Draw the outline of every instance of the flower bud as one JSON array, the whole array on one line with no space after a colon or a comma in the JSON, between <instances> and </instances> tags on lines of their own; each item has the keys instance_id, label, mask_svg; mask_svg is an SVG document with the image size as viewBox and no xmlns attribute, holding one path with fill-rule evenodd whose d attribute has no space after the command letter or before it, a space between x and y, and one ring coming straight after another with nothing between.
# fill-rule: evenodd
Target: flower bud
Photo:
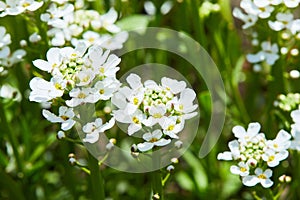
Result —
<instances>
[{"instance_id":1,"label":"flower bud","mask_svg":"<svg viewBox=\"0 0 300 200\"><path fill-rule=\"evenodd\" d=\"M176 168L172 165L170 165L166 168L168 172L171 172Z\"/></svg>"},{"instance_id":2,"label":"flower bud","mask_svg":"<svg viewBox=\"0 0 300 200\"><path fill-rule=\"evenodd\" d=\"M69 162L71 165L75 165L77 161L75 157L75 154L71 153L67 156L69 157Z\"/></svg>"},{"instance_id":3,"label":"flower bud","mask_svg":"<svg viewBox=\"0 0 300 200\"><path fill-rule=\"evenodd\" d=\"M66 137L64 132L62 131L58 131L57 135L57 139L59 139L60 140L65 138Z\"/></svg>"}]
</instances>

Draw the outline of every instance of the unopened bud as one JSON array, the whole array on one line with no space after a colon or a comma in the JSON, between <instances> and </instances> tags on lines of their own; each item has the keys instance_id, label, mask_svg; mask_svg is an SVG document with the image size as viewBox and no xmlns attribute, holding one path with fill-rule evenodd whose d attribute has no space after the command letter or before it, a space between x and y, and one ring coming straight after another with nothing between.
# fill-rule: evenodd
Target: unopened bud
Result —
<instances>
[{"instance_id":1,"label":"unopened bud","mask_svg":"<svg viewBox=\"0 0 300 200\"><path fill-rule=\"evenodd\" d=\"M59 139L60 140L65 138L66 137L64 132L63 131L59 131L57 134L57 139Z\"/></svg>"},{"instance_id":2,"label":"unopened bud","mask_svg":"<svg viewBox=\"0 0 300 200\"><path fill-rule=\"evenodd\" d=\"M175 147L179 149L182 148L183 142L179 140L174 143Z\"/></svg>"},{"instance_id":3,"label":"unopened bud","mask_svg":"<svg viewBox=\"0 0 300 200\"><path fill-rule=\"evenodd\" d=\"M172 165L170 165L166 168L168 172L170 172L174 170L176 168Z\"/></svg>"},{"instance_id":4,"label":"unopened bud","mask_svg":"<svg viewBox=\"0 0 300 200\"><path fill-rule=\"evenodd\" d=\"M171 161L172 163L176 164L180 163L179 162L178 158L172 158Z\"/></svg>"},{"instance_id":5,"label":"unopened bud","mask_svg":"<svg viewBox=\"0 0 300 200\"><path fill-rule=\"evenodd\" d=\"M71 153L67 156L69 157L69 161L71 165L75 165L77 161L75 157L75 154Z\"/></svg>"}]
</instances>

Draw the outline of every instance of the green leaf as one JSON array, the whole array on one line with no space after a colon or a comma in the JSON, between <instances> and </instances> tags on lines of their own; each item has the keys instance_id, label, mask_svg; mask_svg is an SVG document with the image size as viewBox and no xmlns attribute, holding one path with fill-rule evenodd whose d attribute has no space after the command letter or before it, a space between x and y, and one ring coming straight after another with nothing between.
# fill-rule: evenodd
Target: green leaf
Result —
<instances>
[{"instance_id":1,"label":"green leaf","mask_svg":"<svg viewBox=\"0 0 300 200\"><path fill-rule=\"evenodd\" d=\"M150 20L150 17L145 15L132 15L128 17L122 19L116 23L122 30L128 31L133 30L139 28L145 28L147 27Z\"/></svg>"},{"instance_id":2,"label":"green leaf","mask_svg":"<svg viewBox=\"0 0 300 200\"><path fill-rule=\"evenodd\" d=\"M193 170L193 176L195 180L196 185L199 191L203 191L207 189L208 185L208 179L204 168L200 162L200 159L194 155L189 151L186 151L183 157L185 160L190 166Z\"/></svg>"},{"instance_id":3,"label":"green leaf","mask_svg":"<svg viewBox=\"0 0 300 200\"><path fill-rule=\"evenodd\" d=\"M180 186L182 188L189 191L193 191L194 189L194 184L193 182L187 173L183 171L179 172L178 172L176 176L176 181Z\"/></svg>"}]
</instances>

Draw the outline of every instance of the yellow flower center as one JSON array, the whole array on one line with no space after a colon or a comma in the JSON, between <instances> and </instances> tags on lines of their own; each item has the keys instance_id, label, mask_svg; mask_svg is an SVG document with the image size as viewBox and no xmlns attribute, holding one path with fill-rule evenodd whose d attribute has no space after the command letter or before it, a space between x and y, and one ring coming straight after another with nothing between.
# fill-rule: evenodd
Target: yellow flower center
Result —
<instances>
[{"instance_id":1,"label":"yellow flower center","mask_svg":"<svg viewBox=\"0 0 300 200\"><path fill-rule=\"evenodd\" d=\"M175 126L174 125L170 125L167 129L169 131L175 130L174 129Z\"/></svg>"},{"instance_id":2,"label":"yellow flower center","mask_svg":"<svg viewBox=\"0 0 300 200\"><path fill-rule=\"evenodd\" d=\"M268 162L270 162L274 160L275 158L275 156L273 155L268 158Z\"/></svg>"},{"instance_id":3,"label":"yellow flower center","mask_svg":"<svg viewBox=\"0 0 300 200\"><path fill-rule=\"evenodd\" d=\"M88 82L90 78L90 76L85 76L87 77L84 77L82 81L84 82Z\"/></svg>"},{"instance_id":4,"label":"yellow flower center","mask_svg":"<svg viewBox=\"0 0 300 200\"><path fill-rule=\"evenodd\" d=\"M242 172L246 172L248 170L244 167L241 167L240 170Z\"/></svg>"},{"instance_id":5,"label":"yellow flower center","mask_svg":"<svg viewBox=\"0 0 300 200\"><path fill-rule=\"evenodd\" d=\"M69 119L69 117L64 115L60 117L65 121Z\"/></svg>"},{"instance_id":6,"label":"yellow flower center","mask_svg":"<svg viewBox=\"0 0 300 200\"><path fill-rule=\"evenodd\" d=\"M261 174L257 177L260 179L267 179L267 177L263 174Z\"/></svg>"},{"instance_id":7,"label":"yellow flower center","mask_svg":"<svg viewBox=\"0 0 300 200\"><path fill-rule=\"evenodd\" d=\"M103 74L105 71L104 67L100 67L99 71L101 71L99 72Z\"/></svg>"},{"instance_id":8,"label":"yellow flower center","mask_svg":"<svg viewBox=\"0 0 300 200\"><path fill-rule=\"evenodd\" d=\"M159 113L156 113L152 116L155 118L161 118L163 116Z\"/></svg>"},{"instance_id":9,"label":"yellow flower center","mask_svg":"<svg viewBox=\"0 0 300 200\"><path fill-rule=\"evenodd\" d=\"M92 37L87 40L91 43L93 43L95 40L95 38L92 38Z\"/></svg>"},{"instance_id":10,"label":"yellow flower center","mask_svg":"<svg viewBox=\"0 0 300 200\"><path fill-rule=\"evenodd\" d=\"M83 93L79 93L78 98L82 99L86 97L87 96Z\"/></svg>"},{"instance_id":11,"label":"yellow flower center","mask_svg":"<svg viewBox=\"0 0 300 200\"><path fill-rule=\"evenodd\" d=\"M134 105L138 105L139 101L137 97L134 97L133 102Z\"/></svg>"},{"instance_id":12,"label":"yellow flower center","mask_svg":"<svg viewBox=\"0 0 300 200\"><path fill-rule=\"evenodd\" d=\"M59 90L62 90L62 86L58 83L55 83L55 88Z\"/></svg>"},{"instance_id":13,"label":"yellow flower center","mask_svg":"<svg viewBox=\"0 0 300 200\"><path fill-rule=\"evenodd\" d=\"M140 122L138 118L137 117L133 117L132 120L135 124L140 124Z\"/></svg>"},{"instance_id":14,"label":"yellow flower center","mask_svg":"<svg viewBox=\"0 0 300 200\"><path fill-rule=\"evenodd\" d=\"M25 4L24 2L22 6L25 8L31 5L27 2L25 2Z\"/></svg>"},{"instance_id":15,"label":"yellow flower center","mask_svg":"<svg viewBox=\"0 0 300 200\"><path fill-rule=\"evenodd\" d=\"M100 94L104 94L105 93L104 89L100 89L99 92Z\"/></svg>"},{"instance_id":16,"label":"yellow flower center","mask_svg":"<svg viewBox=\"0 0 300 200\"><path fill-rule=\"evenodd\" d=\"M158 141L158 139L156 138L151 138L151 140L149 142L153 143Z\"/></svg>"}]
</instances>

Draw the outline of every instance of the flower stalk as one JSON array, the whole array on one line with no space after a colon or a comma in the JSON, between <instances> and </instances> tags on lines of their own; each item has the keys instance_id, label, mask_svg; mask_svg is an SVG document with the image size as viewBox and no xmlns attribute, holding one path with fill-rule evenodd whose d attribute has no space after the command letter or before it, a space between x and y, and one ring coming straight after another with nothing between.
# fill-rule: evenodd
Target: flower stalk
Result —
<instances>
[{"instance_id":1,"label":"flower stalk","mask_svg":"<svg viewBox=\"0 0 300 200\"><path fill-rule=\"evenodd\" d=\"M105 199L104 184L104 180L101 173L100 168L99 170L98 160L95 158L89 153L88 164L90 171L90 178L89 176L90 185L92 192L92 199Z\"/></svg>"}]
</instances>

